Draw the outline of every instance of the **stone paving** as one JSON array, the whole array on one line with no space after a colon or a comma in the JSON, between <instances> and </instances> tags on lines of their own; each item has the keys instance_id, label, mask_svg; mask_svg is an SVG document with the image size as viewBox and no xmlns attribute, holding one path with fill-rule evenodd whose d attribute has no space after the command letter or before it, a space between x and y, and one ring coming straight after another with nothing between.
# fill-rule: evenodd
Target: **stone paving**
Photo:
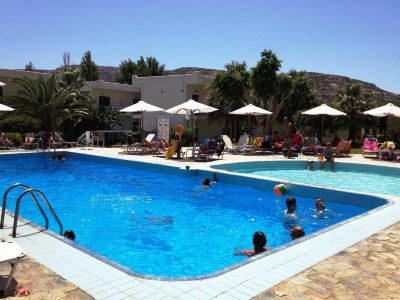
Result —
<instances>
[{"instance_id":1,"label":"stone paving","mask_svg":"<svg viewBox=\"0 0 400 300\"><path fill-rule=\"evenodd\" d=\"M25 257L20 262L14 275L14 279L12 282L7 294L2 297L9 299L65 299L80 299L84 300L93 298L75 286L53 272L44 266L38 263L29 257ZM5 284L11 269L9 264L0 264L0 287L4 287ZM15 290L17 283L22 286L30 289L32 295L25 297L18 297L14 295Z\"/></svg>"},{"instance_id":2,"label":"stone paving","mask_svg":"<svg viewBox=\"0 0 400 300\"><path fill-rule=\"evenodd\" d=\"M400 223L397 223L374 235L350 247L277 285L253 298L253 300L276 299L284 300L293 299L386 299L400 299Z\"/></svg>"}]
</instances>

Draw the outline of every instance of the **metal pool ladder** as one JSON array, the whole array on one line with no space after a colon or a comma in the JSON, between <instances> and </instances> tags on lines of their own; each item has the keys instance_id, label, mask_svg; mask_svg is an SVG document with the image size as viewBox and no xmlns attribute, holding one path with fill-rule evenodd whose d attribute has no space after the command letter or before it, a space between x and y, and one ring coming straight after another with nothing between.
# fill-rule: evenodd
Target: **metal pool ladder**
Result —
<instances>
[{"instance_id":1,"label":"metal pool ladder","mask_svg":"<svg viewBox=\"0 0 400 300\"><path fill-rule=\"evenodd\" d=\"M63 235L63 226L57 215L46 197L43 192L37 189L33 189L26 185L21 183L17 183L10 186L4 193L2 207L0 225L0 229L4 228L4 224L6 207L7 200L9 192L14 189L18 187L24 188L24 190L18 197L16 202L16 206L14 216L14 220L12 233L12 237L16 237L17 223L18 221L20 204L22 199L25 195L29 194L32 199L38 208L41 214L45 220L45 228L48 229L49 223L48 217L39 202L35 194L35 193L39 195L42 200L46 205L48 209L57 223L60 231L60 235Z\"/></svg>"}]
</instances>

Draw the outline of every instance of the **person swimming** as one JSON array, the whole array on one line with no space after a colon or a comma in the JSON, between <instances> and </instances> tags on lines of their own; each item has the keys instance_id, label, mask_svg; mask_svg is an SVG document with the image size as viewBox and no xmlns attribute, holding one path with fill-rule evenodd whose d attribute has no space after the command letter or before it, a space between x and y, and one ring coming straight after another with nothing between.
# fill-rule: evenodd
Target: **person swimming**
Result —
<instances>
[{"instance_id":1,"label":"person swimming","mask_svg":"<svg viewBox=\"0 0 400 300\"><path fill-rule=\"evenodd\" d=\"M76 237L74 231L70 230L66 230L64 233L64 237L65 237L71 240L75 240Z\"/></svg>"},{"instance_id":2,"label":"person swimming","mask_svg":"<svg viewBox=\"0 0 400 300\"><path fill-rule=\"evenodd\" d=\"M320 199L316 199L315 203L316 207L316 210L318 213L325 212L326 209L325 205L325 201L324 203L323 199L319 198Z\"/></svg>"},{"instance_id":3,"label":"person swimming","mask_svg":"<svg viewBox=\"0 0 400 300\"><path fill-rule=\"evenodd\" d=\"M253 234L253 240L254 250L251 250L235 251L234 255L241 255L252 256L266 251L270 249L266 246L267 243L267 239L264 233L260 231L258 231Z\"/></svg>"},{"instance_id":4,"label":"person swimming","mask_svg":"<svg viewBox=\"0 0 400 300\"><path fill-rule=\"evenodd\" d=\"M313 169L313 161L311 160L310 159L307 163L307 169L308 171L312 171Z\"/></svg>"},{"instance_id":5,"label":"person swimming","mask_svg":"<svg viewBox=\"0 0 400 300\"><path fill-rule=\"evenodd\" d=\"M209 178L205 178L202 183L203 187L210 187L211 185L211 179Z\"/></svg>"},{"instance_id":6,"label":"person swimming","mask_svg":"<svg viewBox=\"0 0 400 300\"><path fill-rule=\"evenodd\" d=\"M304 229L300 226L296 226L292 228L290 234L291 239L294 240L298 238L303 237L305 234Z\"/></svg>"},{"instance_id":7,"label":"person swimming","mask_svg":"<svg viewBox=\"0 0 400 300\"><path fill-rule=\"evenodd\" d=\"M285 202L286 202L287 208L285 211L285 214L289 217L296 218L295 209L296 211L297 206L296 199L294 198L287 198Z\"/></svg>"},{"instance_id":8,"label":"person swimming","mask_svg":"<svg viewBox=\"0 0 400 300\"><path fill-rule=\"evenodd\" d=\"M52 160L56 160L61 161L68 159L61 154L55 154L52 158Z\"/></svg>"}]
</instances>

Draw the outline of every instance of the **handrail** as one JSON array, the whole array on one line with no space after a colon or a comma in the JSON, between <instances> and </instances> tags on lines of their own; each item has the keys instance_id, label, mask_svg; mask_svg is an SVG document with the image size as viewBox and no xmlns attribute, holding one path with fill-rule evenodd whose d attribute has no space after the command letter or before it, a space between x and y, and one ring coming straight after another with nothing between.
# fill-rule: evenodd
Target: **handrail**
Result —
<instances>
[{"instance_id":1,"label":"handrail","mask_svg":"<svg viewBox=\"0 0 400 300\"><path fill-rule=\"evenodd\" d=\"M45 150L43 140L42 138L38 138L38 142L37 151L38 153L40 149L40 144L42 147L43 153Z\"/></svg>"},{"instance_id":2,"label":"handrail","mask_svg":"<svg viewBox=\"0 0 400 300\"><path fill-rule=\"evenodd\" d=\"M1 230L4 226L5 217L6 205L7 201L9 192L15 188L20 187L26 188L25 189L25 191L31 188L27 185L20 183L15 183L6 190L3 197L2 209L1 213L0 228ZM33 193L30 193L31 198L32 198L39 210L45 220L45 225L47 230L48 229L48 225L49 223L48 218L40 204L37 199Z\"/></svg>"},{"instance_id":3,"label":"handrail","mask_svg":"<svg viewBox=\"0 0 400 300\"><path fill-rule=\"evenodd\" d=\"M56 214L54 210L45 196L44 193L39 190L35 189L30 189L30 188L21 193L21 194L18 198L16 204L13 227L12 233L12 237L16 237L16 232L19 213L19 209L21 201L24 196L29 193L34 194L32 193L37 193L39 194L53 216L59 226L60 234L61 235L63 235L63 227L61 222ZM47 226L46 229L48 228Z\"/></svg>"}]
</instances>

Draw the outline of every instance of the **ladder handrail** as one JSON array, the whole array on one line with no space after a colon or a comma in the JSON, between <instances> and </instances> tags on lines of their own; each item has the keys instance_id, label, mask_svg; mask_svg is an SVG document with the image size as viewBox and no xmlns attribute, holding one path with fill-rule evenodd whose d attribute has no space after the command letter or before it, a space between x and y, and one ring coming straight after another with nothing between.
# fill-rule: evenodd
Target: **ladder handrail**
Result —
<instances>
[{"instance_id":1,"label":"ladder handrail","mask_svg":"<svg viewBox=\"0 0 400 300\"><path fill-rule=\"evenodd\" d=\"M63 235L63 226L51 205L45 196L44 193L39 190L30 188L26 190L18 197L16 204L13 227L12 236L16 238L16 232L19 213L19 209L21 201L24 196L29 193L37 193L39 194L53 216L59 226L60 234L61 235Z\"/></svg>"},{"instance_id":2,"label":"ladder handrail","mask_svg":"<svg viewBox=\"0 0 400 300\"><path fill-rule=\"evenodd\" d=\"M27 185L20 183L15 183L6 190L3 197L2 209L1 213L0 228L1 230L4 226L5 216L6 207L8 196L8 195L13 189L18 187L22 187L26 190L30 189L31 188ZM48 230L49 222L48 218L40 204L35 195L31 192L30 195L33 200L38 208L40 212L45 220L45 226Z\"/></svg>"}]
</instances>

